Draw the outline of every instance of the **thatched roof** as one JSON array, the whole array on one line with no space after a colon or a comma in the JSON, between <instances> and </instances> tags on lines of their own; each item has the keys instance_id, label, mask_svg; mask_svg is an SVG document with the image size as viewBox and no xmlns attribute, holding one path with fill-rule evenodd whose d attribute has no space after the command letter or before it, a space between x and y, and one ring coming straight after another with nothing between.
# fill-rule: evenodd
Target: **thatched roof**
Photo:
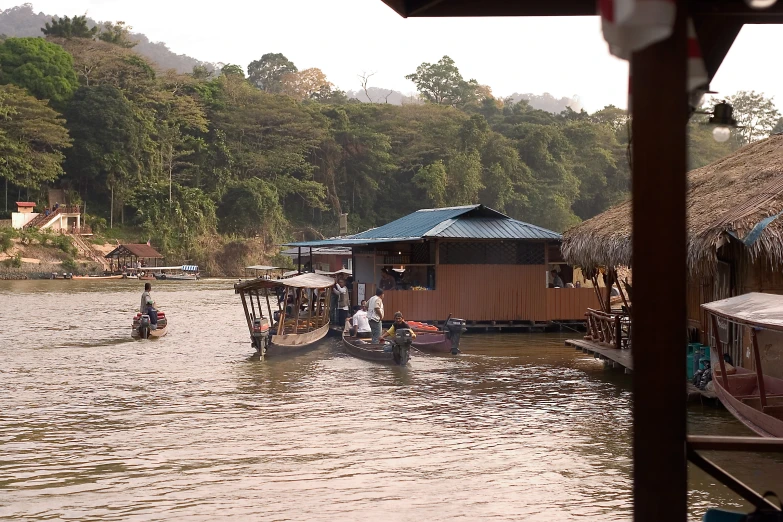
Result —
<instances>
[{"instance_id":1,"label":"thatched roof","mask_svg":"<svg viewBox=\"0 0 783 522\"><path fill-rule=\"evenodd\" d=\"M783 219L775 219L783 210L783 135L776 135L764 140L745 146L733 154L709 165L692 171L688 175L687 211L688 219L688 264L691 275L715 273L718 248L730 242L743 244L751 260L763 257L774 266L783 266ZM629 200L565 232L563 236L562 253L567 262L589 269L598 266L631 265L631 204Z\"/></svg>"}]
</instances>

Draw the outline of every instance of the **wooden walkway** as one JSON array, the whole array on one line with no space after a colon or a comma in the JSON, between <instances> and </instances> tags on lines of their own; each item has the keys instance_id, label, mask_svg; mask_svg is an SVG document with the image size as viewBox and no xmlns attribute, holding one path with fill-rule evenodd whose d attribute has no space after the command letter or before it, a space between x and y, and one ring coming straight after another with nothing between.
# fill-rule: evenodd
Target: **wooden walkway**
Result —
<instances>
[{"instance_id":1,"label":"wooden walkway","mask_svg":"<svg viewBox=\"0 0 783 522\"><path fill-rule=\"evenodd\" d=\"M604 360L606 364L616 368L623 368L626 373L632 373L633 365L632 353L630 349L619 350L615 348L610 348L595 342L579 339L567 339L565 344L583 352L591 354L596 358ZM701 390L692 384L687 382L686 387L686 395L688 401L702 401L707 399L717 403L717 397L715 393L705 390Z\"/></svg>"},{"instance_id":2,"label":"wooden walkway","mask_svg":"<svg viewBox=\"0 0 783 522\"><path fill-rule=\"evenodd\" d=\"M586 353L592 354L596 358L609 361L615 367L622 367L626 373L631 373L633 369L633 362L630 348L621 350L614 348L610 348L595 342L579 339L569 339L565 341L566 345L571 346Z\"/></svg>"}]
</instances>

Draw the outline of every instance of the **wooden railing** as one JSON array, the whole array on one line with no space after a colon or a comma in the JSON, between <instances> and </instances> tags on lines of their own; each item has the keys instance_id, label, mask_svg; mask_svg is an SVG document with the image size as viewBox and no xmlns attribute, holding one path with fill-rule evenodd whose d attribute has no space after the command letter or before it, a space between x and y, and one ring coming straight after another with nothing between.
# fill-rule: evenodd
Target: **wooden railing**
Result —
<instances>
[{"instance_id":1,"label":"wooden railing","mask_svg":"<svg viewBox=\"0 0 783 522\"><path fill-rule=\"evenodd\" d=\"M613 348L624 349L629 347L630 335L630 320L628 315L623 313L607 313L593 309L589 309L585 315L587 324L587 334L584 338L588 340L606 345Z\"/></svg>"}]
</instances>

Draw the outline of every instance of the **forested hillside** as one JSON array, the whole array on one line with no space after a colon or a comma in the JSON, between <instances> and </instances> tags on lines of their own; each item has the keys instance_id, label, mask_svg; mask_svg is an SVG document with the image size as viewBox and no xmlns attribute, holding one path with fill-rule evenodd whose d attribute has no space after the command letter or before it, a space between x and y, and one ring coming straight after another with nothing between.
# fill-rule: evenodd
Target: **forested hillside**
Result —
<instances>
[{"instance_id":1,"label":"forested hillside","mask_svg":"<svg viewBox=\"0 0 783 522\"><path fill-rule=\"evenodd\" d=\"M46 38L8 38L0 44L0 174L6 183L8 198L42 198L36 192L46 186L62 186L86 206L91 225L133 226L167 253L198 260L214 237L262 238L271 250L280 240L336 235L338 213L348 212L351 232L379 225L423 207L482 203L520 219L559 231L598 213L626 197L629 186L627 113L611 105L592 114L567 108L558 114L532 108L528 102L495 99L489 87L462 77L455 63L446 56L436 63L423 63L407 77L417 85L420 104L360 103L334 87L319 69L300 70L281 53L267 53L244 68L227 64L217 75L198 65L191 73L164 72L138 53L127 27L119 23L93 27L82 17L64 18L44 26ZM693 166L715 160L739 145L743 136L722 145L712 141L709 128L692 123Z\"/></svg>"}]
</instances>

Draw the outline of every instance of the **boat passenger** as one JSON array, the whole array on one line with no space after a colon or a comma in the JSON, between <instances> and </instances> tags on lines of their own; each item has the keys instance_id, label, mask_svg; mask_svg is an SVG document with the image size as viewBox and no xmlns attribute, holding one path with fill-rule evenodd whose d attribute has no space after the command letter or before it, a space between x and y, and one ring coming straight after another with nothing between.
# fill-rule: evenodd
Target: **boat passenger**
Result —
<instances>
[{"instance_id":1,"label":"boat passenger","mask_svg":"<svg viewBox=\"0 0 783 522\"><path fill-rule=\"evenodd\" d=\"M557 270L553 269L554 270L551 270L552 279L552 283L555 288L563 288L564 286L562 278L558 274Z\"/></svg>"},{"instance_id":2,"label":"boat passenger","mask_svg":"<svg viewBox=\"0 0 783 522\"><path fill-rule=\"evenodd\" d=\"M157 312L154 307L155 303L150 294L151 290L151 283L145 283L144 291L141 297L140 313L143 314L149 315L151 324L156 325L157 323Z\"/></svg>"},{"instance_id":3,"label":"boat passenger","mask_svg":"<svg viewBox=\"0 0 783 522\"><path fill-rule=\"evenodd\" d=\"M415 339L417 335L415 333L405 321L401 312L397 311L394 315L394 322L392 326L381 336L381 340L385 339L386 337L390 337L394 336L397 329L407 329L411 330L412 337Z\"/></svg>"},{"instance_id":4,"label":"boat passenger","mask_svg":"<svg viewBox=\"0 0 783 522\"><path fill-rule=\"evenodd\" d=\"M337 324L344 327L349 311L349 295L343 278L339 278L334 286L334 288L337 293L338 298L337 309Z\"/></svg>"},{"instance_id":5,"label":"boat passenger","mask_svg":"<svg viewBox=\"0 0 783 522\"><path fill-rule=\"evenodd\" d=\"M351 336L359 338L370 338L373 336L368 317L367 307L367 301L363 300L359 309L355 313L351 320Z\"/></svg>"},{"instance_id":6,"label":"boat passenger","mask_svg":"<svg viewBox=\"0 0 783 522\"><path fill-rule=\"evenodd\" d=\"M383 289L379 288L376 291L376 295L371 298L368 303L368 318L372 334L372 343L378 343L381 337L382 323L384 312L383 301L382 297L384 293Z\"/></svg>"}]
</instances>

